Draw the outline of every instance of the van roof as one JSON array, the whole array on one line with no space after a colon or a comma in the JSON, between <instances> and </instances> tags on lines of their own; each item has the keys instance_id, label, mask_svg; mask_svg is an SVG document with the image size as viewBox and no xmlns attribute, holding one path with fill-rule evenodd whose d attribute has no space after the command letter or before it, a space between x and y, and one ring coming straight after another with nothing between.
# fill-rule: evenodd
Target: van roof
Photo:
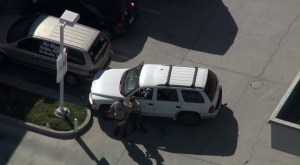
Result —
<instances>
[{"instance_id":1,"label":"van roof","mask_svg":"<svg viewBox=\"0 0 300 165\"><path fill-rule=\"evenodd\" d=\"M69 46L74 47L88 51L89 49L100 32L100 31L80 24L76 24L72 27L69 26L65 26L64 31L64 44ZM29 31L29 35L30 35L37 38L43 38L54 41L54 42L59 43L60 43L60 29L61 23L59 22L59 18L47 15L40 15L34 22L31 27Z\"/></svg>"},{"instance_id":2,"label":"van roof","mask_svg":"<svg viewBox=\"0 0 300 165\"><path fill-rule=\"evenodd\" d=\"M160 85L171 86L182 86L187 87L204 88L205 85L207 80L208 70L207 68L192 67L178 66L163 65L151 64L145 64L142 69L140 76L140 86L143 87L156 86Z\"/></svg>"}]
</instances>

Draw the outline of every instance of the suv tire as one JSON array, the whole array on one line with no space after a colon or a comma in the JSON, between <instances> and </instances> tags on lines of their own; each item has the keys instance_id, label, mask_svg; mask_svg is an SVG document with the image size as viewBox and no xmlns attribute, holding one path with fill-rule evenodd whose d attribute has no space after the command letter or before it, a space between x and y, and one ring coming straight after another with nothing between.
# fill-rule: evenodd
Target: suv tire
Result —
<instances>
[{"instance_id":1,"label":"suv tire","mask_svg":"<svg viewBox=\"0 0 300 165\"><path fill-rule=\"evenodd\" d=\"M112 119L114 118L110 117L109 113L110 109L110 105L101 105L100 109L99 107L100 115L101 116L107 119Z\"/></svg>"},{"instance_id":2,"label":"suv tire","mask_svg":"<svg viewBox=\"0 0 300 165\"><path fill-rule=\"evenodd\" d=\"M78 84L78 80L77 76L71 73L67 73L65 76L65 80L68 85L70 85L74 86Z\"/></svg>"},{"instance_id":3,"label":"suv tire","mask_svg":"<svg viewBox=\"0 0 300 165\"><path fill-rule=\"evenodd\" d=\"M178 120L182 125L187 126L191 126L189 127L196 126L198 124L201 119L199 115L200 114L198 114L194 112L181 112L178 117Z\"/></svg>"}]
</instances>

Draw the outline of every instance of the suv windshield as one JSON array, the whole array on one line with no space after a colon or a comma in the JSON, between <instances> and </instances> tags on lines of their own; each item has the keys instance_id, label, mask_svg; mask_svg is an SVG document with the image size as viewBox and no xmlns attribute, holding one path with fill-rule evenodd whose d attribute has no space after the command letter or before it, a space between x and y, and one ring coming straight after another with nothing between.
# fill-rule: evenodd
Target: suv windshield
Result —
<instances>
[{"instance_id":1,"label":"suv windshield","mask_svg":"<svg viewBox=\"0 0 300 165\"><path fill-rule=\"evenodd\" d=\"M211 101L212 101L216 93L217 83L217 76L212 71L208 70L208 75L206 85L204 89L205 92L208 96Z\"/></svg>"},{"instance_id":2,"label":"suv windshield","mask_svg":"<svg viewBox=\"0 0 300 165\"><path fill-rule=\"evenodd\" d=\"M120 91L122 95L126 97L129 94L136 89L139 88L139 79L140 75L143 65L140 65L136 67L128 70L123 73L120 84Z\"/></svg>"},{"instance_id":3,"label":"suv windshield","mask_svg":"<svg viewBox=\"0 0 300 165\"><path fill-rule=\"evenodd\" d=\"M7 42L11 43L21 39L27 36L29 31L32 24L35 20L37 16L36 15L34 16L27 16L19 18L11 27L8 32L7 37Z\"/></svg>"}]
</instances>

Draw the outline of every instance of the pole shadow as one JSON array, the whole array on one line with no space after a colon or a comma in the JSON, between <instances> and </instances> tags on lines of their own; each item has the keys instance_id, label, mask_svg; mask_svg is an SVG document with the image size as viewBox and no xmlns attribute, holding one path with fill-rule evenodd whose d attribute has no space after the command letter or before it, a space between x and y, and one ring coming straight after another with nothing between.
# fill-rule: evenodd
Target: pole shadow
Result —
<instances>
[{"instance_id":1,"label":"pole shadow","mask_svg":"<svg viewBox=\"0 0 300 165\"><path fill-rule=\"evenodd\" d=\"M82 148L91 159L95 161L97 165L109 165L108 161L104 158L102 157L99 161L98 159L90 149L81 138L80 136L77 136L75 139Z\"/></svg>"}]
</instances>

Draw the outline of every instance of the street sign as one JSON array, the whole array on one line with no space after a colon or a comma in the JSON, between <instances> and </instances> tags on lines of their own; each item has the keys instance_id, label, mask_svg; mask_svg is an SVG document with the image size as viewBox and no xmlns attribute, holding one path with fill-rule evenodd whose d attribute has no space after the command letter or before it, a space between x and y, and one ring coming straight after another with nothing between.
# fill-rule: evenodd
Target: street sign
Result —
<instances>
[{"instance_id":1,"label":"street sign","mask_svg":"<svg viewBox=\"0 0 300 165\"><path fill-rule=\"evenodd\" d=\"M58 83L63 79L65 74L66 74L67 70L67 55L66 48L64 48L63 52L64 52L62 56L61 52L57 58L56 62L57 66L56 64L57 68L57 77L56 82Z\"/></svg>"}]
</instances>

